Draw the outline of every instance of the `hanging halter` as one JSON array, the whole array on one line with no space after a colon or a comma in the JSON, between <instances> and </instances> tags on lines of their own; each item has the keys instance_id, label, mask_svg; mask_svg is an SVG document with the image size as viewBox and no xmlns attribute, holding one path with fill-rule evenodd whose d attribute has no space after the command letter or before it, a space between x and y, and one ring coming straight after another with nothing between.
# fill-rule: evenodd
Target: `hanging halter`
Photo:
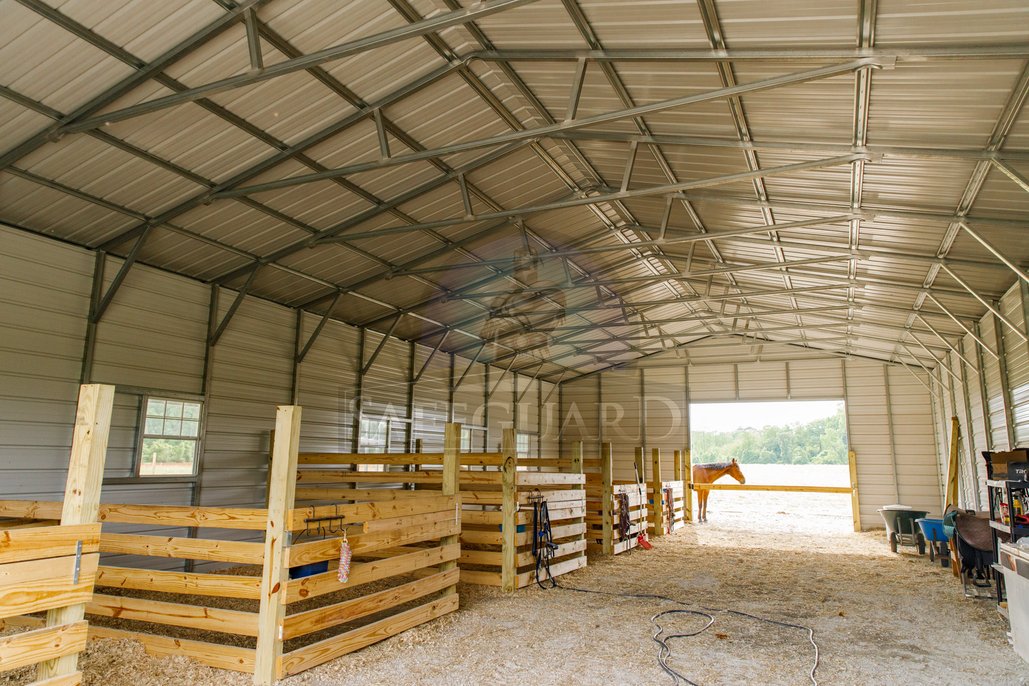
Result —
<instances>
[{"instance_id":1,"label":"hanging halter","mask_svg":"<svg viewBox=\"0 0 1029 686\"><path fill-rule=\"evenodd\" d=\"M542 493L537 490L530 495L528 499L533 504L533 527L532 554L535 560L535 578L538 585L544 589L557 587L557 583L551 572L551 562L555 557L558 546L554 543L548 506L547 502Z\"/></svg>"},{"instance_id":2,"label":"hanging halter","mask_svg":"<svg viewBox=\"0 0 1029 686\"><path fill-rule=\"evenodd\" d=\"M674 526L674 512L673 489L669 487L664 489L664 507L666 519L666 533L672 533Z\"/></svg>"},{"instance_id":3,"label":"hanging halter","mask_svg":"<svg viewBox=\"0 0 1029 686\"><path fill-rule=\"evenodd\" d=\"M615 494L619 504L618 532L620 540L628 540L631 530L630 506L629 501L629 494L625 491Z\"/></svg>"}]
</instances>

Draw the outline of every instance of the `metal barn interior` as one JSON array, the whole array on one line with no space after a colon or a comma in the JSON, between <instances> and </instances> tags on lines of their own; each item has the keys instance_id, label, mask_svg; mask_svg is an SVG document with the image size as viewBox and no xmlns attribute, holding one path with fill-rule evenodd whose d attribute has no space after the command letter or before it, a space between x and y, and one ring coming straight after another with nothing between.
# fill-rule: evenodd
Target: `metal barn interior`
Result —
<instances>
[{"instance_id":1,"label":"metal barn interior","mask_svg":"<svg viewBox=\"0 0 1029 686\"><path fill-rule=\"evenodd\" d=\"M633 448L661 448L670 472L673 450L689 449L689 402L729 400L845 399L864 528L881 526L875 508L894 501L939 512L957 417L961 507L987 507L983 452L1029 446L1029 7L1021 0L825 0L813 3L742 0L163 0L0 0L0 497L51 501L62 497L79 383L116 385L103 500L184 506L263 507L276 404L304 407L300 450L363 450L370 431L382 452L442 451L445 422L461 422L474 449L497 451L505 427L517 430L525 454L568 457L578 441L588 457L612 442L616 473L631 479ZM142 402L149 397L200 403L195 472L151 476L141 471ZM518 331L488 329L501 301L513 292L531 309ZM538 281L521 278L526 259L539 269Z\"/></svg>"}]
</instances>

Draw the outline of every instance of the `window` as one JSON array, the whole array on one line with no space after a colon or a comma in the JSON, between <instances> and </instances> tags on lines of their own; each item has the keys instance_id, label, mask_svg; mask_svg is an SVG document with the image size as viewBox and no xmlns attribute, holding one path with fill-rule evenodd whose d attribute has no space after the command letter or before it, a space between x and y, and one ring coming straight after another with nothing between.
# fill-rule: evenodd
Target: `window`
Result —
<instances>
[{"instance_id":1,"label":"window","mask_svg":"<svg viewBox=\"0 0 1029 686\"><path fill-rule=\"evenodd\" d=\"M461 442L460 451L464 453L470 453L472 450L472 433L470 428L462 427L461 434Z\"/></svg>"},{"instance_id":2,"label":"window","mask_svg":"<svg viewBox=\"0 0 1029 686\"><path fill-rule=\"evenodd\" d=\"M530 435L525 433L519 433L517 436L516 450L518 459L528 458L530 449Z\"/></svg>"},{"instance_id":3,"label":"window","mask_svg":"<svg viewBox=\"0 0 1029 686\"><path fill-rule=\"evenodd\" d=\"M358 453L389 453L388 445L389 441L389 432L388 419L374 419L362 418L360 422L360 431L358 439ZM367 472L372 471L386 471L384 464L373 464L371 465L357 465L357 471Z\"/></svg>"},{"instance_id":4,"label":"window","mask_svg":"<svg viewBox=\"0 0 1029 686\"><path fill-rule=\"evenodd\" d=\"M142 476L190 475L195 473L199 441L202 403L177 399L144 396L144 418L141 439L138 473Z\"/></svg>"}]
</instances>

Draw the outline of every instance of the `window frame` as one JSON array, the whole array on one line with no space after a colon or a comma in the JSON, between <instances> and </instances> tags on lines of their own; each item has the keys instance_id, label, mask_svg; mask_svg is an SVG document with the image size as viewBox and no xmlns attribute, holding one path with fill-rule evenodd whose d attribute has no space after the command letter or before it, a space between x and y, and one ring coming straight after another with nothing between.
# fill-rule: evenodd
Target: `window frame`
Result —
<instances>
[{"instance_id":1,"label":"window frame","mask_svg":"<svg viewBox=\"0 0 1029 686\"><path fill-rule=\"evenodd\" d=\"M183 395L153 391L146 391L141 394L137 429L133 470L134 478L145 480L156 479L171 480L194 481L198 478L203 451L203 442L206 420L206 403L202 396ZM195 404L199 406L196 436L179 435L175 436L149 434L145 428L148 415L148 407L151 400L160 400ZM159 474L151 474L143 473L144 458L143 447L146 439L167 438L173 440L194 441L194 448L191 471L187 473Z\"/></svg>"}]
</instances>

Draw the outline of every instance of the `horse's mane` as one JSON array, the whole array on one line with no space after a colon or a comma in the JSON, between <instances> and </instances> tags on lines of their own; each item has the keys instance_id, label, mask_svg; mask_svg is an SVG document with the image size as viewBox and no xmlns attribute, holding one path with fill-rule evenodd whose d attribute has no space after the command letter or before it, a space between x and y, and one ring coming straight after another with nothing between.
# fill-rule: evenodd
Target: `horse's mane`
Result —
<instances>
[{"instance_id":1,"label":"horse's mane","mask_svg":"<svg viewBox=\"0 0 1029 686\"><path fill-rule=\"evenodd\" d=\"M692 466L708 469L724 469L729 467L733 463L729 462L723 462L721 463L711 463L697 464Z\"/></svg>"}]
</instances>

